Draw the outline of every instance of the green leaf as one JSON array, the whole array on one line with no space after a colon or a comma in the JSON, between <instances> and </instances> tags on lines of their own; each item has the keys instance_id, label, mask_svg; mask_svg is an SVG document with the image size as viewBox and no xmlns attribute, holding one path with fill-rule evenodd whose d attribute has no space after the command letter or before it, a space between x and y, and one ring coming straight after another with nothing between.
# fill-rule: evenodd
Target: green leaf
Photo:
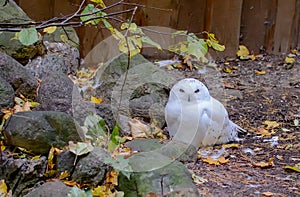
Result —
<instances>
[{"instance_id":1,"label":"green leaf","mask_svg":"<svg viewBox=\"0 0 300 197\"><path fill-rule=\"evenodd\" d=\"M18 35L19 41L24 45L28 46L33 44L39 40L39 38L37 30L33 27L29 28L28 28L21 30L19 34Z\"/></svg>"},{"instance_id":2,"label":"green leaf","mask_svg":"<svg viewBox=\"0 0 300 197\"><path fill-rule=\"evenodd\" d=\"M211 47L217 51L224 51L225 50L225 46L223 45L221 45L217 43L210 40L207 40L206 42L209 47Z\"/></svg>"},{"instance_id":3,"label":"green leaf","mask_svg":"<svg viewBox=\"0 0 300 197\"><path fill-rule=\"evenodd\" d=\"M205 41L201 39L197 42L189 42L188 45L187 50L188 48L188 53L195 56L196 57L200 60L205 57L206 54L208 50L208 47Z\"/></svg>"},{"instance_id":4,"label":"green leaf","mask_svg":"<svg viewBox=\"0 0 300 197\"><path fill-rule=\"evenodd\" d=\"M106 130L106 125L104 119L97 115L88 115L85 120L84 125L87 129L87 134L86 132L87 137L90 137L91 139L96 138L101 136L103 137L107 137Z\"/></svg>"},{"instance_id":5,"label":"green leaf","mask_svg":"<svg viewBox=\"0 0 300 197\"><path fill-rule=\"evenodd\" d=\"M141 37L137 35L133 35L133 36L128 37L121 40L119 44L119 50L124 53L127 54L129 54L130 51L130 57L132 57L137 54L141 52L140 51L142 47L142 39Z\"/></svg>"},{"instance_id":6,"label":"green leaf","mask_svg":"<svg viewBox=\"0 0 300 197\"><path fill-rule=\"evenodd\" d=\"M300 168L296 166L284 166L283 168L285 169L292 170L296 172L300 173Z\"/></svg>"},{"instance_id":7,"label":"green leaf","mask_svg":"<svg viewBox=\"0 0 300 197\"><path fill-rule=\"evenodd\" d=\"M110 156L105 158L104 161L105 164L110 165L114 168L115 171L120 172L124 175L129 179L130 179L130 174L131 176L132 169L129 163L129 159L125 159L123 156L119 155L117 155L115 160L111 157Z\"/></svg>"},{"instance_id":8,"label":"green leaf","mask_svg":"<svg viewBox=\"0 0 300 197\"><path fill-rule=\"evenodd\" d=\"M110 139L108 146L108 150L109 152L114 150L119 146L120 142L120 138L122 139L124 139L119 136L119 131L120 127L117 125L116 125L113 130L111 134Z\"/></svg>"},{"instance_id":9,"label":"green leaf","mask_svg":"<svg viewBox=\"0 0 300 197\"><path fill-rule=\"evenodd\" d=\"M92 151L94 148L90 143L78 142L76 143L78 144L74 144L71 140L69 143L69 149L70 151L78 156L86 154Z\"/></svg>"},{"instance_id":10,"label":"green leaf","mask_svg":"<svg viewBox=\"0 0 300 197\"><path fill-rule=\"evenodd\" d=\"M142 42L149 44L155 47L160 50L162 50L161 46L157 43L152 40L147 36L142 36Z\"/></svg>"},{"instance_id":11,"label":"green leaf","mask_svg":"<svg viewBox=\"0 0 300 197\"><path fill-rule=\"evenodd\" d=\"M95 8L93 4L88 4L81 13L83 15L88 14L95 13L95 14L84 16L82 16L80 17L81 21L85 23L86 24L90 24L95 25L99 24L100 21L104 19L100 18L98 18L96 17L102 17L106 16L106 13L100 11L100 9L96 8ZM90 19L94 19L92 18L97 18L97 19L92 20Z\"/></svg>"}]
</instances>

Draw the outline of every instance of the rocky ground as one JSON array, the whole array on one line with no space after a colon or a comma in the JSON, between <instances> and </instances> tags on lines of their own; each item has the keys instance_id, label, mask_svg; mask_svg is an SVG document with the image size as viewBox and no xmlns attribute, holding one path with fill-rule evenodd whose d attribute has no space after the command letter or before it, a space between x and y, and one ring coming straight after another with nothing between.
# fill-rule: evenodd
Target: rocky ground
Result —
<instances>
[{"instance_id":1,"label":"rocky ground","mask_svg":"<svg viewBox=\"0 0 300 197\"><path fill-rule=\"evenodd\" d=\"M255 60L239 61L241 60L223 61L218 62L225 88L227 101L226 103L229 114L232 120L247 130L247 134L242 136L243 141L239 142L239 146L226 149L228 161L224 164L214 165L204 162L201 158L195 163L189 165L189 168L204 180L204 183L198 185L199 191L203 196L300 196L300 174L295 171L284 169L284 166L294 166L300 162L300 128L297 122L300 118L300 73L299 56L296 57L296 63L292 65L285 63L285 56L260 56ZM273 125L268 126L264 125L264 121L275 121ZM214 150L220 149L220 146L215 146ZM232 98L231 94L239 95Z\"/></svg>"}]
</instances>

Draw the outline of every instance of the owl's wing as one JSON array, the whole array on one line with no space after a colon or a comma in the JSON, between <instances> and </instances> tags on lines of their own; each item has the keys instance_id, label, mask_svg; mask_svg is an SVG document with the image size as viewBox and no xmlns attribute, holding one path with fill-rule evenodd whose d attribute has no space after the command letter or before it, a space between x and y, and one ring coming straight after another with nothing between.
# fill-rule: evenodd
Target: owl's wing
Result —
<instances>
[{"instance_id":1,"label":"owl's wing","mask_svg":"<svg viewBox=\"0 0 300 197\"><path fill-rule=\"evenodd\" d=\"M180 106L182 105L176 101L171 101L169 100L165 108L165 117L167 124L168 129L170 136L172 136L173 137L177 131L178 127L179 129L180 119L180 115L181 111Z\"/></svg>"}]
</instances>

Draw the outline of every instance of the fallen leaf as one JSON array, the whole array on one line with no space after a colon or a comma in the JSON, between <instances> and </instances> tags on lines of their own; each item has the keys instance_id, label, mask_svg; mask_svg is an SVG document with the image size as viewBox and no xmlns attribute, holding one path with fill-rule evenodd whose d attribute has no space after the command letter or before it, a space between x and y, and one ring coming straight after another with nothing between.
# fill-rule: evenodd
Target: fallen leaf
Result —
<instances>
[{"instance_id":1,"label":"fallen leaf","mask_svg":"<svg viewBox=\"0 0 300 197\"><path fill-rule=\"evenodd\" d=\"M285 60L286 63L291 64L295 63L295 59L291 57L286 57Z\"/></svg>"},{"instance_id":2,"label":"fallen leaf","mask_svg":"<svg viewBox=\"0 0 300 197\"><path fill-rule=\"evenodd\" d=\"M129 120L129 124L131 129L131 133L133 138L145 138L147 137L146 133L149 131L149 127L146 125L142 123L138 120L137 119L133 119L133 122L130 122Z\"/></svg>"},{"instance_id":3,"label":"fallen leaf","mask_svg":"<svg viewBox=\"0 0 300 197\"><path fill-rule=\"evenodd\" d=\"M64 180L63 183L68 186L74 186L78 184L76 182L71 180L72 181Z\"/></svg>"},{"instance_id":4,"label":"fallen leaf","mask_svg":"<svg viewBox=\"0 0 300 197\"><path fill-rule=\"evenodd\" d=\"M271 132L268 130L264 128L260 127L258 128L257 129L256 133L261 135L263 137L267 136L271 136L276 133L272 130Z\"/></svg>"},{"instance_id":5,"label":"fallen leaf","mask_svg":"<svg viewBox=\"0 0 300 197\"><path fill-rule=\"evenodd\" d=\"M270 158L268 162L264 162L264 161L256 163L254 163L252 164L256 167L265 168L270 167L274 165L273 160L274 162L274 158L272 158L274 157Z\"/></svg>"},{"instance_id":6,"label":"fallen leaf","mask_svg":"<svg viewBox=\"0 0 300 197\"><path fill-rule=\"evenodd\" d=\"M217 159L213 158L209 156L210 157L204 158L202 158L202 161L208 163L212 165L218 165L227 163L229 160L230 159L224 159L226 158L222 156Z\"/></svg>"},{"instance_id":7,"label":"fallen leaf","mask_svg":"<svg viewBox=\"0 0 300 197\"><path fill-rule=\"evenodd\" d=\"M295 166L284 166L283 168L286 170L290 170L300 173L300 163L296 163L298 164L295 164Z\"/></svg>"},{"instance_id":8,"label":"fallen leaf","mask_svg":"<svg viewBox=\"0 0 300 197\"><path fill-rule=\"evenodd\" d=\"M226 148L224 149L231 148L239 148L239 144L226 144L222 145L222 148Z\"/></svg>"},{"instance_id":9,"label":"fallen leaf","mask_svg":"<svg viewBox=\"0 0 300 197\"><path fill-rule=\"evenodd\" d=\"M2 179L1 181L0 179L0 196L3 197L7 196L7 186L5 182L6 181Z\"/></svg>"},{"instance_id":10,"label":"fallen leaf","mask_svg":"<svg viewBox=\"0 0 300 197\"><path fill-rule=\"evenodd\" d=\"M272 129L280 126L280 124L275 121L271 121L268 120L264 121L264 124L268 127L265 129Z\"/></svg>"},{"instance_id":11,"label":"fallen leaf","mask_svg":"<svg viewBox=\"0 0 300 197\"><path fill-rule=\"evenodd\" d=\"M192 170L189 170L192 176L192 178L195 184L199 186L200 185L204 184L204 183L208 182L208 180L195 174Z\"/></svg>"},{"instance_id":12,"label":"fallen leaf","mask_svg":"<svg viewBox=\"0 0 300 197\"><path fill-rule=\"evenodd\" d=\"M102 98L98 98L93 96L91 96L91 102L92 102L96 104L101 104L103 102Z\"/></svg>"},{"instance_id":13,"label":"fallen leaf","mask_svg":"<svg viewBox=\"0 0 300 197\"><path fill-rule=\"evenodd\" d=\"M115 186L119 185L118 184L118 177L119 173L114 170L110 171L107 175L106 180L106 182Z\"/></svg>"},{"instance_id":14,"label":"fallen leaf","mask_svg":"<svg viewBox=\"0 0 300 197\"><path fill-rule=\"evenodd\" d=\"M274 196L275 194L271 192L263 192L262 195L268 197Z\"/></svg>"},{"instance_id":15,"label":"fallen leaf","mask_svg":"<svg viewBox=\"0 0 300 197\"><path fill-rule=\"evenodd\" d=\"M265 75L266 73L266 71L262 70L263 71L255 70L255 74L261 75Z\"/></svg>"},{"instance_id":16,"label":"fallen leaf","mask_svg":"<svg viewBox=\"0 0 300 197\"><path fill-rule=\"evenodd\" d=\"M241 46L240 44L239 49L236 54L237 54L237 56L241 59L249 59L249 57L248 57L250 53L249 52L249 51L246 46L242 45Z\"/></svg>"},{"instance_id":17,"label":"fallen leaf","mask_svg":"<svg viewBox=\"0 0 300 197\"><path fill-rule=\"evenodd\" d=\"M224 164L229 162L229 159L225 159L225 157L223 156L221 157L219 157L218 160L220 164Z\"/></svg>"},{"instance_id":18,"label":"fallen leaf","mask_svg":"<svg viewBox=\"0 0 300 197\"><path fill-rule=\"evenodd\" d=\"M68 171L63 171L65 172L61 172L59 176L59 179L62 180L68 178L70 175Z\"/></svg>"}]
</instances>

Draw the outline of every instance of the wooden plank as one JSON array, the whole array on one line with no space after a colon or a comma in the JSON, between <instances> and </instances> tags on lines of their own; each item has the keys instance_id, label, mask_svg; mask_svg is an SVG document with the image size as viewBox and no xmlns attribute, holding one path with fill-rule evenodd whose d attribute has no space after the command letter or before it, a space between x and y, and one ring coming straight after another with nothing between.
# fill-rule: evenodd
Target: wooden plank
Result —
<instances>
[{"instance_id":1,"label":"wooden plank","mask_svg":"<svg viewBox=\"0 0 300 197\"><path fill-rule=\"evenodd\" d=\"M19 0L19 5L30 18L36 21L42 21L47 20L53 17L53 8L54 10L53 2L49 0L30 0L32 1L24 0Z\"/></svg>"},{"instance_id":2,"label":"wooden plank","mask_svg":"<svg viewBox=\"0 0 300 197\"><path fill-rule=\"evenodd\" d=\"M292 29L292 33L290 41L290 45L292 49L296 49L296 48L300 49L300 0L296 0L296 4L295 9L296 9L295 14L293 21Z\"/></svg>"},{"instance_id":3,"label":"wooden plank","mask_svg":"<svg viewBox=\"0 0 300 197\"><path fill-rule=\"evenodd\" d=\"M248 47L248 48L252 53L257 54L260 52L260 49L264 48L265 44L266 33L268 30L269 21L268 20L268 14L272 8L271 4L270 6L270 1L260 0L261 1L255 0L244 0L242 10L241 29L240 44L242 44Z\"/></svg>"},{"instance_id":4,"label":"wooden plank","mask_svg":"<svg viewBox=\"0 0 300 197\"><path fill-rule=\"evenodd\" d=\"M288 0L290 1L282 0L278 0L277 9L276 22L274 36L274 46L273 51L275 54L278 53L287 53L290 49L290 40L292 36L292 27L296 9L295 8L296 4L296 0Z\"/></svg>"},{"instance_id":5,"label":"wooden plank","mask_svg":"<svg viewBox=\"0 0 300 197\"><path fill-rule=\"evenodd\" d=\"M240 30L241 16L242 6L243 0L232 0L228 1L220 0L207 0L206 25L206 29L210 32L214 33L220 41L220 43L225 44L226 48L225 52L216 52L216 57L220 58L227 57L235 57L236 51L238 50L239 42Z\"/></svg>"},{"instance_id":6,"label":"wooden plank","mask_svg":"<svg viewBox=\"0 0 300 197\"><path fill-rule=\"evenodd\" d=\"M179 0L178 5L178 21L175 27L173 27L179 30L188 30L189 32L193 32L195 33L204 31L205 27L205 18L206 0L195 0L189 1L183 0Z\"/></svg>"}]
</instances>

